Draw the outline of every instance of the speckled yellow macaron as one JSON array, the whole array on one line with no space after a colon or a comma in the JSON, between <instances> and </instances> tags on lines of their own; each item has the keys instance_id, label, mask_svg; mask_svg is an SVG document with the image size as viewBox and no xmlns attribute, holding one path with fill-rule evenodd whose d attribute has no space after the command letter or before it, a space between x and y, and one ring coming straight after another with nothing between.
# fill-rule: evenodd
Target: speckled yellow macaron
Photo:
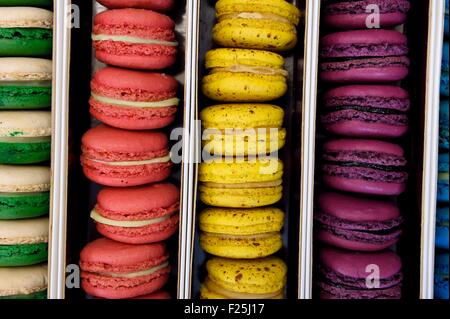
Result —
<instances>
[{"instance_id":1,"label":"speckled yellow macaron","mask_svg":"<svg viewBox=\"0 0 450 319\"><path fill-rule=\"evenodd\" d=\"M242 158L223 159L218 162L201 163L199 170L199 180L202 182L199 188L200 194L200 199L206 204L211 206L233 208L250 208L266 206L276 203L282 198L282 187L283 163L275 158L269 157L264 159L256 158L250 158L246 159Z\"/></svg>"},{"instance_id":2,"label":"speckled yellow macaron","mask_svg":"<svg viewBox=\"0 0 450 319\"><path fill-rule=\"evenodd\" d=\"M283 96L287 90L287 81L288 73L284 68L284 60L282 56L271 52L254 50L240 49L226 49L222 48L208 51L205 58L206 68L210 71L209 75L204 77L202 86L203 92L206 96L214 100L225 102L266 102L274 100Z\"/></svg>"},{"instance_id":3,"label":"speckled yellow macaron","mask_svg":"<svg viewBox=\"0 0 450 319\"><path fill-rule=\"evenodd\" d=\"M259 258L269 256L281 249L282 245L281 231L284 221L284 214L280 209L268 207L269 208L243 209L210 208L203 211L199 216L201 233L200 238L200 246L207 252L216 256L231 258L248 259Z\"/></svg>"},{"instance_id":4,"label":"speckled yellow macaron","mask_svg":"<svg viewBox=\"0 0 450 319\"><path fill-rule=\"evenodd\" d=\"M262 259L248 260L230 259L215 257L208 261L206 266L208 275L201 290L201 298L206 299L280 299L284 297L284 288L286 284L287 268L286 264L280 259L275 257L270 257Z\"/></svg>"},{"instance_id":5,"label":"speckled yellow macaron","mask_svg":"<svg viewBox=\"0 0 450 319\"><path fill-rule=\"evenodd\" d=\"M215 155L231 155L236 156L265 154L272 153L279 150L285 145L286 135L286 130L282 128L284 117L284 110L280 107L268 104L223 104L208 107L202 110L200 116L204 130L203 135L203 142L204 150Z\"/></svg>"},{"instance_id":6,"label":"speckled yellow macaron","mask_svg":"<svg viewBox=\"0 0 450 319\"><path fill-rule=\"evenodd\" d=\"M219 0L216 4L216 16L218 21L213 30L213 38L215 42L224 47L233 47L279 51L285 51L294 48L297 42L297 33L296 28L300 19L300 12L297 7L283 0Z\"/></svg>"}]
</instances>

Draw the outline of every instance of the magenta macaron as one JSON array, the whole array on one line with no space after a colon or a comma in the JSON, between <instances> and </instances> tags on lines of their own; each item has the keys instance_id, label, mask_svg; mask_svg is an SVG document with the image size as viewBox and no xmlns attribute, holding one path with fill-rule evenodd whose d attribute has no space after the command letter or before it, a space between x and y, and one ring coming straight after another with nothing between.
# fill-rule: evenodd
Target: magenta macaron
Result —
<instances>
[{"instance_id":1,"label":"magenta macaron","mask_svg":"<svg viewBox=\"0 0 450 319\"><path fill-rule=\"evenodd\" d=\"M401 288L403 277L401 260L398 255L393 252L389 251L367 253L359 252L354 252L330 248L322 248L319 254L320 263L318 269L320 278L318 284L321 299L401 299Z\"/></svg>"},{"instance_id":2,"label":"magenta macaron","mask_svg":"<svg viewBox=\"0 0 450 319\"><path fill-rule=\"evenodd\" d=\"M337 190L375 195L398 196L405 191L408 174L406 171L406 166L407 162L404 156L404 150L398 145L391 143L376 140L354 139L331 140L323 145L323 163L322 167L323 175L323 180L326 185Z\"/></svg>"},{"instance_id":3,"label":"magenta macaron","mask_svg":"<svg viewBox=\"0 0 450 319\"><path fill-rule=\"evenodd\" d=\"M406 21L407 14L411 6L408 0L358 0L354 1L342 0L340 1L330 1L325 4L323 12L323 21L331 27L339 29L362 29L372 27L379 22L375 27L390 27L402 24Z\"/></svg>"},{"instance_id":4,"label":"magenta macaron","mask_svg":"<svg viewBox=\"0 0 450 319\"><path fill-rule=\"evenodd\" d=\"M368 138L397 138L403 136L408 130L408 126L409 122L407 113L410 107L409 93L401 88L396 86L378 85L352 85L334 88L326 92L324 96L324 105L323 114L321 121L325 128L330 132L337 135Z\"/></svg>"},{"instance_id":5,"label":"magenta macaron","mask_svg":"<svg viewBox=\"0 0 450 319\"><path fill-rule=\"evenodd\" d=\"M391 202L360 197L355 197L338 193L326 192L319 195L318 200L318 209L315 213L314 217L318 227L317 236L319 240L330 245L350 250L363 251L378 251L383 250L397 243L401 234L400 227L403 221L398 206Z\"/></svg>"},{"instance_id":6,"label":"magenta macaron","mask_svg":"<svg viewBox=\"0 0 450 319\"><path fill-rule=\"evenodd\" d=\"M162 128L170 124L174 121L179 101L177 97L178 82L171 76L163 74L149 72L128 70L110 67L106 67L96 72L91 82L90 114L104 123L114 127L132 130L157 129Z\"/></svg>"},{"instance_id":7,"label":"magenta macaron","mask_svg":"<svg viewBox=\"0 0 450 319\"><path fill-rule=\"evenodd\" d=\"M408 75L410 62L407 56L408 52L408 45L406 36L398 31L388 30L372 29L370 30L364 30L348 31L333 33L322 37L321 42L320 55L322 59L320 66L320 76L323 81L338 83L382 83L399 81L403 79Z\"/></svg>"},{"instance_id":8,"label":"magenta macaron","mask_svg":"<svg viewBox=\"0 0 450 319\"><path fill-rule=\"evenodd\" d=\"M167 239L177 231L179 218L180 191L177 187L169 183L161 183L137 187L123 188L104 188L99 192L96 205L91 213L91 217L96 223L96 227L99 233L113 240L131 244L143 244L163 241Z\"/></svg>"}]
</instances>

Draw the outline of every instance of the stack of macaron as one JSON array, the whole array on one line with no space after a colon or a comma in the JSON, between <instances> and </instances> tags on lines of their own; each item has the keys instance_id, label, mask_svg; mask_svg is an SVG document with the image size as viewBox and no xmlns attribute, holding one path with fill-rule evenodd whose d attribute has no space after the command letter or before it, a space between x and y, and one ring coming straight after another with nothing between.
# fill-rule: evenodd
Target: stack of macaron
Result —
<instances>
[{"instance_id":1,"label":"stack of macaron","mask_svg":"<svg viewBox=\"0 0 450 319\"><path fill-rule=\"evenodd\" d=\"M48 59L52 56L53 13L49 10L53 4L51 0L0 0L0 299L47 299L47 271L49 228L49 212L51 180L49 164L51 149L52 121L50 108L52 104L52 61Z\"/></svg>"},{"instance_id":2,"label":"stack of macaron","mask_svg":"<svg viewBox=\"0 0 450 319\"><path fill-rule=\"evenodd\" d=\"M408 0L390 1L379 0L365 1L340 0L324 2L322 18L328 32L321 38L319 75L325 90L320 111L320 121L327 137L323 145L321 171L323 186L316 199L315 218L315 238L321 243L317 266L318 272L317 288L319 297L325 299L371 299L400 298L402 281L401 259L391 249L398 241L401 235L403 218L395 198L405 192L408 178L407 163L404 149L398 142L408 131L409 93L397 83L407 77L409 71L408 42L406 36L394 27L405 23L410 6ZM376 5L380 13L374 18L368 5ZM367 279L379 279L380 285L371 285ZM376 273L379 278L371 278Z\"/></svg>"},{"instance_id":3,"label":"stack of macaron","mask_svg":"<svg viewBox=\"0 0 450 319\"><path fill-rule=\"evenodd\" d=\"M435 241L436 247L435 272L435 284L434 297L437 299L449 299L449 48L448 35L449 31L448 18L449 11L448 0L446 1L445 22L445 31L442 56L441 87L440 117L439 124L439 148L440 152L439 156L438 173L437 198L436 235Z\"/></svg>"},{"instance_id":4,"label":"stack of macaron","mask_svg":"<svg viewBox=\"0 0 450 319\"><path fill-rule=\"evenodd\" d=\"M81 162L85 176L91 181L104 186L98 194L97 202L90 215L98 232L104 237L90 243L81 251L80 260L82 286L86 293L95 298L118 299L169 299L169 294L161 289L168 283L170 270L169 255L164 242L178 231L180 192L178 187L166 181L171 174L172 165L168 135L160 130L172 124L180 101L177 97L178 83L173 76L158 71L169 68L176 62L177 46L174 21L164 14L172 8L174 1L170 0L98 0L107 9L95 16L92 37L96 58L107 66L96 71L91 82L90 114L102 123L86 132L82 139L82 151Z\"/></svg>"},{"instance_id":5,"label":"stack of macaron","mask_svg":"<svg viewBox=\"0 0 450 319\"><path fill-rule=\"evenodd\" d=\"M283 260L273 256L283 247L282 230L286 214L275 205L282 199L284 166L278 155L280 149L285 145L287 132L283 127L285 112L283 108L271 102L284 96L288 89L288 71L284 68L285 62L283 56L277 53L293 49L297 42L297 28L300 18L300 12L297 7L284 0L218 0L215 5L217 22L213 28L212 35L214 42L221 47L207 52L204 64L209 73L203 78L202 93L215 104L204 108L200 113L203 129L203 162L199 169L199 192L201 201L209 206L199 213L200 245L208 254L213 255L207 262L207 276L201 288L200 297L204 299L283 299L288 269Z\"/></svg>"}]
</instances>

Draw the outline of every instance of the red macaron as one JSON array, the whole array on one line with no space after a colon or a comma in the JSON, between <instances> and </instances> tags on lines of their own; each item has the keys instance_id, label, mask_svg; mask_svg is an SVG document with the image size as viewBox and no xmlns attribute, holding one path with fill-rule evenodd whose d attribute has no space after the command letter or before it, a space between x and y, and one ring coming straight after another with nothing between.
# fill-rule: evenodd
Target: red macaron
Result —
<instances>
[{"instance_id":1,"label":"red macaron","mask_svg":"<svg viewBox=\"0 0 450 319\"><path fill-rule=\"evenodd\" d=\"M375 140L353 139L343 139L339 140L333 140L324 144L323 151L323 161L322 170L324 175L323 179L326 185L338 190L375 195L397 196L405 191L408 174L405 167L407 162L404 156L404 150L398 145L391 143Z\"/></svg>"},{"instance_id":2,"label":"red macaron","mask_svg":"<svg viewBox=\"0 0 450 319\"><path fill-rule=\"evenodd\" d=\"M105 238L101 238L90 243L81 251L80 258L80 263L82 283L82 287L86 293L95 297L110 299L125 299L148 295L161 289L168 281L170 270L170 266L168 262L169 256L163 243L139 245L132 245L116 242Z\"/></svg>"},{"instance_id":3,"label":"red macaron","mask_svg":"<svg viewBox=\"0 0 450 319\"><path fill-rule=\"evenodd\" d=\"M91 213L91 217L96 223L97 230L104 236L116 241L132 244L140 244L158 242L165 240L174 234L178 228L179 217L180 191L176 186L168 183L163 183L146 186L126 188L104 188L99 192L96 205L94 209Z\"/></svg>"},{"instance_id":4,"label":"red macaron","mask_svg":"<svg viewBox=\"0 0 450 319\"><path fill-rule=\"evenodd\" d=\"M155 73L128 70L110 67L107 67L96 72L92 80L91 85L90 111L91 115L104 123L114 127L132 130L156 129L165 127L174 121L179 101L177 97L178 82L172 77L168 75Z\"/></svg>"},{"instance_id":5,"label":"red macaron","mask_svg":"<svg viewBox=\"0 0 450 319\"><path fill-rule=\"evenodd\" d=\"M111 9L132 8L146 9L153 10L161 12L165 12L169 10L173 7L174 0L98 0L98 2L106 7Z\"/></svg>"},{"instance_id":6,"label":"red macaron","mask_svg":"<svg viewBox=\"0 0 450 319\"><path fill-rule=\"evenodd\" d=\"M91 180L101 185L117 187L138 186L154 182L158 182L164 180L170 176L172 163L171 161L167 136L163 133L159 132L145 131L130 131L114 128L104 125L100 125L86 132L82 139L82 151L81 162L85 175Z\"/></svg>"},{"instance_id":7,"label":"red macaron","mask_svg":"<svg viewBox=\"0 0 450 319\"><path fill-rule=\"evenodd\" d=\"M97 14L94 20L93 39L97 59L104 63L125 68L153 70L166 68L171 66L176 62L177 48L178 44L176 40L175 31L175 23L170 17L153 11L141 9L113 9Z\"/></svg>"}]
</instances>

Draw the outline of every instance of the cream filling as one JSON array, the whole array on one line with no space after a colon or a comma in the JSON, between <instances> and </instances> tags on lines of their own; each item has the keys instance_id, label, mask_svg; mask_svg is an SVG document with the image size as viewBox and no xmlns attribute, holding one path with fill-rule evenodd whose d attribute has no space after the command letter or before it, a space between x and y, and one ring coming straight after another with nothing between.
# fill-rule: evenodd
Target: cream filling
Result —
<instances>
[{"instance_id":1,"label":"cream filling","mask_svg":"<svg viewBox=\"0 0 450 319\"><path fill-rule=\"evenodd\" d=\"M51 142L51 138L50 136L46 137L1 137L0 135L0 143L34 143L47 142Z\"/></svg>"},{"instance_id":2,"label":"cream filling","mask_svg":"<svg viewBox=\"0 0 450 319\"><path fill-rule=\"evenodd\" d=\"M166 268L170 264L167 262L164 263L155 267L149 268L151 269L131 273L123 274L108 272L103 272L97 274L104 275L115 278L133 278L145 276L153 274L162 269Z\"/></svg>"},{"instance_id":3,"label":"cream filling","mask_svg":"<svg viewBox=\"0 0 450 319\"><path fill-rule=\"evenodd\" d=\"M161 101L153 102L141 102L121 100L111 98L103 96L98 95L92 92L91 91L91 96L96 100L105 103L120 106L132 107L135 108L157 108L174 106L178 106L180 101L178 98L173 98Z\"/></svg>"},{"instance_id":4,"label":"cream filling","mask_svg":"<svg viewBox=\"0 0 450 319\"><path fill-rule=\"evenodd\" d=\"M125 166L123 167L130 166L143 165L160 163L164 163L168 162L172 159L171 158L170 154L164 157L156 158L149 160L138 161L122 162L109 162L98 160L92 159L88 159L94 162L97 162L105 165L114 166Z\"/></svg>"},{"instance_id":5,"label":"cream filling","mask_svg":"<svg viewBox=\"0 0 450 319\"><path fill-rule=\"evenodd\" d=\"M137 44L151 44L167 46L178 46L178 42L174 41L175 42L167 41L150 39L138 38L139 37L121 36L109 35L101 34L92 34L92 40L95 41L104 41L125 42Z\"/></svg>"},{"instance_id":6,"label":"cream filling","mask_svg":"<svg viewBox=\"0 0 450 319\"><path fill-rule=\"evenodd\" d=\"M0 82L0 86L3 87L51 87L52 85L52 81L48 80L44 81L4 81Z\"/></svg>"},{"instance_id":7,"label":"cream filling","mask_svg":"<svg viewBox=\"0 0 450 319\"><path fill-rule=\"evenodd\" d=\"M271 238L274 236L280 235L280 233L278 232L272 232L260 234L246 235L239 235L223 234L217 233L203 232L209 236L214 237L216 237L222 239L240 240L243 239L266 239Z\"/></svg>"},{"instance_id":8,"label":"cream filling","mask_svg":"<svg viewBox=\"0 0 450 319\"><path fill-rule=\"evenodd\" d=\"M91 211L90 217L97 222L103 224L111 226L123 227L134 228L142 227L146 226L160 223L170 219L171 216L165 216L163 217L146 220L126 221L121 221L109 219L102 216L95 210L95 209Z\"/></svg>"},{"instance_id":9,"label":"cream filling","mask_svg":"<svg viewBox=\"0 0 450 319\"><path fill-rule=\"evenodd\" d=\"M286 18L273 14L266 13L248 12L242 12L240 13L234 13L221 15L220 14L218 18L220 22L226 19L240 18L243 19L251 19L262 20L260 19L276 21L289 24L292 24L291 21Z\"/></svg>"},{"instance_id":10,"label":"cream filling","mask_svg":"<svg viewBox=\"0 0 450 319\"><path fill-rule=\"evenodd\" d=\"M273 299L279 297L283 295L283 289L272 293L264 293L260 294L240 292L231 291L223 288L218 285L209 278L207 278L204 284L211 292L221 295L228 298L235 299Z\"/></svg>"},{"instance_id":11,"label":"cream filling","mask_svg":"<svg viewBox=\"0 0 450 319\"><path fill-rule=\"evenodd\" d=\"M274 181L266 182L243 183L241 184L230 184L220 183L206 182L202 183L202 185L209 188L228 189L236 189L257 188L277 187L282 185L282 179Z\"/></svg>"},{"instance_id":12,"label":"cream filling","mask_svg":"<svg viewBox=\"0 0 450 319\"><path fill-rule=\"evenodd\" d=\"M218 67L210 69L210 74L214 74L220 72L243 73L249 73L261 75L270 75L274 76L276 75L280 75L287 78L289 74L286 70L282 69L275 68L262 66L251 66L239 64L237 64L227 67Z\"/></svg>"}]
</instances>

